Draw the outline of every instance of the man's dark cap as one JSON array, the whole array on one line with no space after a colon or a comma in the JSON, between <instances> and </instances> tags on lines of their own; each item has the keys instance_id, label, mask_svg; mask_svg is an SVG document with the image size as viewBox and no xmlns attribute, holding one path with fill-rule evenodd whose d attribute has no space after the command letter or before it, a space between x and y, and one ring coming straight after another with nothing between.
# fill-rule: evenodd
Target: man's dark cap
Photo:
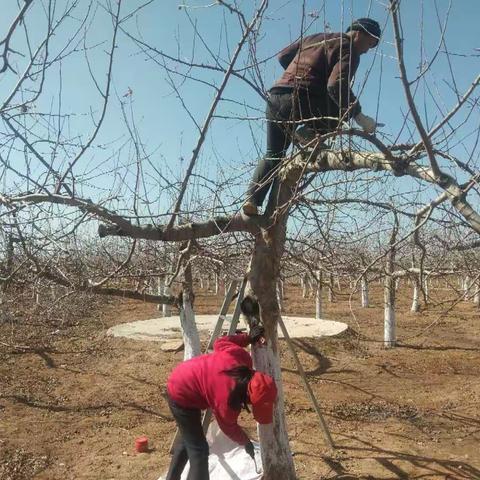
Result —
<instances>
[{"instance_id":1,"label":"man's dark cap","mask_svg":"<svg viewBox=\"0 0 480 480\"><path fill-rule=\"evenodd\" d=\"M366 33L370 35L379 40L381 36L381 30L380 26L378 22L372 19L368 18L359 18L353 22L351 26L347 30L347 32L352 31L358 31Z\"/></svg>"}]
</instances>

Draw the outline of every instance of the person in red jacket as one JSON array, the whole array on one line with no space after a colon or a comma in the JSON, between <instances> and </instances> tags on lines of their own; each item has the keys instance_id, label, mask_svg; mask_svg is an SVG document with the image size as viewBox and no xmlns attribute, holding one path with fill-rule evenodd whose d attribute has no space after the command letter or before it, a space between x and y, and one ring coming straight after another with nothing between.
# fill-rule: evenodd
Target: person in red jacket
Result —
<instances>
[{"instance_id":1,"label":"person in red jacket","mask_svg":"<svg viewBox=\"0 0 480 480\"><path fill-rule=\"evenodd\" d=\"M362 113L360 103L351 90L351 84L360 61L360 57L378 44L381 33L380 24L369 18L360 18L352 23L345 33L319 33L304 37L283 49L278 56L279 62L285 70L282 76L269 91L266 110L267 126L267 144L266 154L259 162L247 192L247 197L242 209L246 216L256 215L266 196L280 163L291 143L296 129L300 122L304 124L303 131L308 141L315 136L334 131L345 120L351 118L368 133L374 133L377 125L374 119Z\"/></svg>"},{"instance_id":2,"label":"person in red jacket","mask_svg":"<svg viewBox=\"0 0 480 480\"><path fill-rule=\"evenodd\" d=\"M222 431L230 438L244 447L248 454L253 457L254 448L248 436L237 422L241 409L251 405L254 418L261 424L272 423L274 405L277 395L276 384L271 376L253 370L252 358L245 349L249 344L257 342L265 334L262 326L254 326L249 335L245 333L221 337L214 343L213 353L198 356L179 364L172 372L167 383L167 393L169 406L180 432L181 440L175 449L166 480L179 480L188 459L190 464L189 480L209 480L208 461L209 449L202 426L201 410L211 409Z\"/></svg>"}]
</instances>

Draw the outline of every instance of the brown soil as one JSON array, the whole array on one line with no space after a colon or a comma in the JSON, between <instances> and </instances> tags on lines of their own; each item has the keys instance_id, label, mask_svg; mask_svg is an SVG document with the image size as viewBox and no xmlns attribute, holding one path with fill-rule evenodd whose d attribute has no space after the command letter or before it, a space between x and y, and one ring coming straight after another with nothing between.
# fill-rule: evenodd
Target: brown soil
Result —
<instances>
[{"instance_id":1,"label":"brown soil","mask_svg":"<svg viewBox=\"0 0 480 480\"><path fill-rule=\"evenodd\" d=\"M404 289L397 308L399 347L387 351L382 346L382 324L381 291L378 285L372 295L372 308L358 308L358 294L353 299L355 318L351 315L348 295L338 295L334 303L324 302L325 318L348 322L351 329L340 337L327 339L304 339L295 341L302 363L323 410L337 447L333 452L325 448L318 420L302 385L286 345L282 342L283 372L289 433L299 479L480 479L480 379L479 312L472 304L462 303L441 319L439 313L446 305L416 314L409 313L409 289ZM33 351L15 347L15 332L27 327L0 322L0 479L5 480L38 479L155 480L163 473L169 461L168 449L175 427L165 400L165 382L169 372L182 358L182 353L163 352L156 343L106 337L106 329L111 325L158 315L155 306L127 301L107 302L98 313L88 315L78 324L60 329L54 341ZM303 299L298 288L289 287L286 297L286 313L313 315L314 300ZM222 298L202 293L197 298L197 313L217 312ZM141 435L149 437L151 452L144 454L134 454L134 440ZM254 432L252 420L243 414L241 422ZM436 290L434 295L443 300L446 290Z\"/></svg>"}]
</instances>

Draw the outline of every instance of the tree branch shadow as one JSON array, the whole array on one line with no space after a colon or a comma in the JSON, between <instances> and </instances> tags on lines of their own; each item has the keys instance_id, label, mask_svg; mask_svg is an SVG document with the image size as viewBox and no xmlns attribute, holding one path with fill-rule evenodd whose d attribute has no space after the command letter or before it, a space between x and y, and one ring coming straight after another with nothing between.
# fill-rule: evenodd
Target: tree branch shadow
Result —
<instances>
[{"instance_id":1,"label":"tree branch shadow","mask_svg":"<svg viewBox=\"0 0 480 480\"><path fill-rule=\"evenodd\" d=\"M112 409L121 410L127 408L133 409L145 414L151 415L168 421L173 421L172 417L159 412L134 402L122 402L119 404L108 402L96 405L61 405L43 402L20 395L5 395L0 397L1 399L11 400L26 406L51 412L79 413L91 412Z\"/></svg>"},{"instance_id":2,"label":"tree branch shadow","mask_svg":"<svg viewBox=\"0 0 480 480\"><path fill-rule=\"evenodd\" d=\"M346 446L337 444L338 447L347 452L372 453L366 457L356 457L357 462L363 458L374 460L394 476L387 477L393 479L419 479L433 476L447 480L462 479L480 479L480 470L471 464L464 461L447 460L442 458L410 454L399 451L390 450L379 447L353 436L345 436L343 437L360 442L363 446ZM336 473L332 476L322 478L345 480L350 478L373 479L378 477L368 476L357 476L352 472L348 472L339 460L328 457L322 458L332 469ZM412 473L412 468L421 469L423 472ZM377 478L387 478L382 476Z\"/></svg>"}]
</instances>

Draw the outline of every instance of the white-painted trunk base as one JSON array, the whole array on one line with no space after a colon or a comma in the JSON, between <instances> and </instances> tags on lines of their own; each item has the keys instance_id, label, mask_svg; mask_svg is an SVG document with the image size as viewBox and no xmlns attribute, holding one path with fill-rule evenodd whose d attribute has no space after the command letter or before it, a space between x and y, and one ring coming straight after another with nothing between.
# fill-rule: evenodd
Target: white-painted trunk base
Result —
<instances>
[{"instance_id":1,"label":"white-painted trunk base","mask_svg":"<svg viewBox=\"0 0 480 480\"><path fill-rule=\"evenodd\" d=\"M264 469L267 473L271 470L270 466L274 465L277 470L281 468L282 472L282 477L289 480L295 478L293 458L289 443L286 423L284 411L284 399L279 356L273 350L271 343L272 341L278 344L277 335L275 334L276 338L269 341L266 345L258 346L253 349L253 353L254 365L257 370L268 373L275 379L278 390L278 397L275 407L273 424L269 425L258 425L258 431L261 447L261 452Z\"/></svg>"},{"instance_id":2,"label":"white-painted trunk base","mask_svg":"<svg viewBox=\"0 0 480 480\"><path fill-rule=\"evenodd\" d=\"M183 333L184 347L184 360L190 359L201 354L201 347L199 333L195 321L195 317L193 309L190 303L185 300L181 309L180 310L180 321Z\"/></svg>"},{"instance_id":3,"label":"white-painted trunk base","mask_svg":"<svg viewBox=\"0 0 480 480\"><path fill-rule=\"evenodd\" d=\"M413 296L412 301L411 312L418 312L419 310L419 286L417 281L414 282Z\"/></svg>"},{"instance_id":4,"label":"white-painted trunk base","mask_svg":"<svg viewBox=\"0 0 480 480\"><path fill-rule=\"evenodd\" d=\"M317 287L316 294L316 319L318 320L322 319L322 287L320 283Z\"/></svg>"},{"instance_id":5,"label":"white-painted trunk base","mask_svg":"<svg viewBox=\"0 0 480 480\"><path fill-rule=\"evenodd\" d=\"M473 302L475 305L480 306L480 281L477 281L475 284L475 292L473 298Z\"/></svg>"},{"instance_id":6,"label":"white-painted trunk base","mask_svg":"<svg viewBox=\"0 0 480 480\"><path fill-rule=\"evenodd\" d=\"M363 277L362 276L361 283L361 304L363 308L368 308L369 306L369 296L368 281Z\"/></svg>"},{"instance_id":7,"label":"white-painted trunk base","mask_svg":"<svg viewBox=\"0 0 480 480\"><path fill-rule=\"evenodd\" d=\"M392 305L385 305L384 316L384 343L386 347L391 347L395 346L396 340L396 324L395 311Z\"/></svg>"}]
</instances>

